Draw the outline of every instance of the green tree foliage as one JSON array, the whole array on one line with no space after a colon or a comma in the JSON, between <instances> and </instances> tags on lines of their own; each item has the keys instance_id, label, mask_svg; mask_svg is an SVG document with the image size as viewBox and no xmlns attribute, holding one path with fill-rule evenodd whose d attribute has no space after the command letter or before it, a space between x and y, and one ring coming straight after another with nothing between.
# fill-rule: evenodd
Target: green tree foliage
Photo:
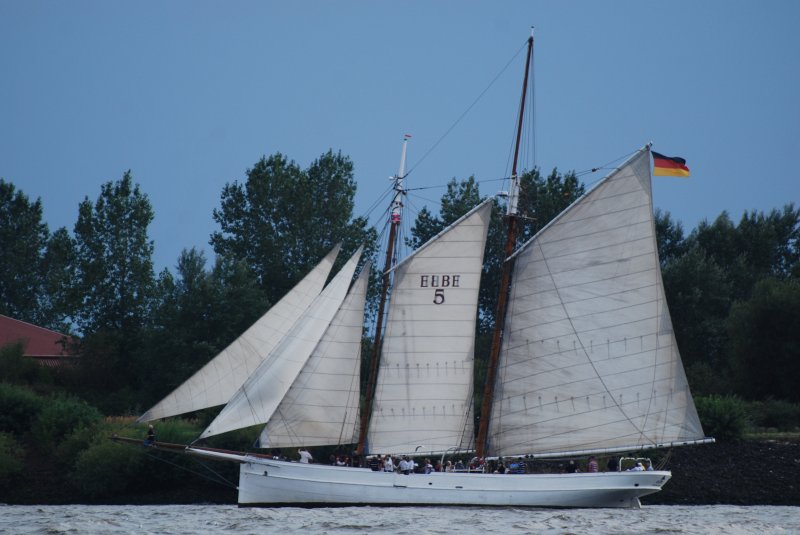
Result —
<instances>
[{"instance_id":1,"label":"green tree foliage","mask_svg":"<svg viewBox=\"0 0 800 535\"><path fill-rule=\"evenodd\" d=\"M89 498L98 498L104 496L113 496L132 489L142 489L142 480L147 478L147 473L144 469L145 462L144 452L120 445L107 440L98 440L89 447L81 451L76 460L70 479L80 493Z\"/></svg>"},{"instance_id":2,"label":"green tree foliage","mask_svg":"<svg viewBox=\"0 0 800 535\"><path fill-rule=\"evenodd\" d=\"M76 257L75 242L65 227L57 229L49 238L42 260L42 279L43 293L40 300L40 305L43 317L48 318L42 325L63 333L71 333L71 321L77 307L75 296L71 290L76 281L75 264Z\"/></svg>"},{"instance_id":3,"label":"green tree foliage","mask_svg":"<svg viewBox=\"0 0 800 535\"><path fill-rule=\"evenodd\" d=\"M749 397L754 393L745 389L742 383L735 384L732 376L734 365L741 367L744 339L736 335L743 326L737 316L745 312L732 313L732 307L751 307L735 304L749 301L763 280L780 281L797 280L800 260L800 211L790 204L779 210L773 210L769 213L746 212L737 226L724 211L713 223L703 222L683 241L677 226L670 221L668 214L656 221L659 234L659 253L662 263L666 291L676 333L692 387L695 391L708 394L738 392ZM772 346L789 347L796 345L796 335L790 330L770 330ZM767 367L784 358L780 352L766 354L762 351L760 366ZM795 314L791 304L785 304L787 315Z\"/></svg>"},{"instance_id":4,"label":"green tree foliage","mask_svg":"<svg viewBox=\"0 0 800 535\"><path fill-rule=\"evenodd\" d=\"M55 447L68 435L79 429L86 428L93 428L98 424L102 417L99 411L82 400L69 396L64 396L48 400L42 408L31 426L31 433L40 447L47 448Z\"/></svg>"},{"instance_id":5,"label":"green tree foliage","mask_svg":"<svg viewBox=\"0 0 800 535\"><path fill-rule=\"evenodd\" d=\"M49 235L48 227L42 220L42 205L39 199L33 202L12 184L0 179L0 260L0 313L24 321L40 324L46 320L40 312L39 301L42 295L41 265L42 257Z\"/></svg>"},{"instance_id":6,"label":"green tree foliage","mask_svg":"<svg viewBox=\"0 0 800 535\"><path fill-rule=\"evenodd\" d=\"M7 383L0 383L0 432L6 432L19 436L29 431L33 422L37 419L45 404L44 400L30 389L19 386L14 386Z\"/></svg>"},{"instance_id":7,"label":"green tree foliage","mask_svg":"<svg viewBox=\"0 0 800 535\"><path fill-rule=\"evenodd\" d=\"M77 281L74 290L82 299L75 318L82 333L88 335L104 330L115 332L138 333L146 321L154 284L152 257L154 243L148 238L147 229L154 216L149 200L133 182L130 170L119 181L103 183L100 195L93 204L87 197L79 206L79 214L75 229Z\"/></svg>"},{"instance_id":8,"label":"green tree foliage","mask_svg":"<svg viewBox=\"0 0 800 535\"><path fill-rule=\"evenodd\" d=\"M736 390L749 399L766 399L770 397L795 402L800 401L800 389L797 384L800 379L800 295L800 279L783 280L768 278L756 283L750 299L734 303L728 321L728 330Z\"/></svg>"},{"instance_id":9,"label":"green tree foliage","mask_svg":"<svg viewBox=\"0 0 800 535\"><path fill-rule=\"evenodd\" d=\"M24 356L22 343L15 343L4 346L0 346L0 381L12 384L25 385L34 385L40 387L50 382L50 370L41 366L32 359Z\"/></svg>"},{"instance_id":10,"label":"green tree foliage","mask_svg":"<svg viewBox=\"0 0 800 535\"><path fill-rule=\"evenodd\" d=\"M739 440L743 438L749 424L746 405L742 400L735 396L710 396L708 397L696 397L695 402L704 432L708 436L712 436L721 441Z\"/></svg>"},{"instance_id":11,"label":"green tree foliage","mask_svg":"<svg viewBox=\"0 0 800 535\"><path fill-rule=\"evenodd\" d=\"M134 183L130 172L126 172L120 180L103 184L97 200L93 203L87 198L81 202L75 229L75 281L70 292L76 303L74 320L84 336L81 351L81 386L92 393L92 400L104 409L123 410L136 396L135 392L146 378L147 373L139 354L150 315L155 283L152 260L153 244L146 231L154 216L149 200Z\"/></svg>"},{"instance_id":12,"label":"green tree foliage","mask_svg":"<svg viewBox=\"0 0 800 535\"><path fill-rule=\"evenodd\" d=\"M686 253L686 243L682 224L678 221L672 220L670 213L655 209L655 220L657 244L659 255L659 259L662 267L668 265Z\"/></svg>"},{"instance_id":13,"label":"green tree foliage","mask_svg":"<svg viewBox=\"0 0 800 535\"><path fill-rule=\"evenodd\" d=\"M348 157L328 151L315 161L305 170L279 153L260 160L248 171L246 183L227 184L223 189L220 208L214 210L214 218L219 224L221 230L213 233L210 242L217 255L230 259L243 260L255 274L260 285L270 302L276 302L289 290L340 241L344 242L343 254L337 262L341 263L359 246L365 243L368 247L375 243L375 233L368 228L366 218L352 218L356 184L353 177L353 165ZM369 258L372 252L370 248L364 256Z\"/></svg>"},{"instance_id":14,"label":"green tree foliage","mask_svg":"<svg viewBox=\"0 0 800 535\"><path fill-rule=\"evenodd\" d=\"M18 441L12 434L5 432L0 432L0 484L8 484L12 477L22 474L24 468L24 449Z\"/></svg>"}]
</instances>

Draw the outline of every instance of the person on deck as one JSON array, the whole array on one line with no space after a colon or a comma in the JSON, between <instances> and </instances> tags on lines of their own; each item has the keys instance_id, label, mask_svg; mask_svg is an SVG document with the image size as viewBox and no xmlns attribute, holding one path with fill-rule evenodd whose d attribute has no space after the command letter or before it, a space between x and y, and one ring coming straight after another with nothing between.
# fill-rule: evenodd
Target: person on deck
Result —
<instances>
[{"instance_id":1,"label":"person on deck","mask_svg":"<svg viewBox=\"0 0 800 535\"><path fill-rule=\"evenodd\" d=\"M587 469L588 472L598 472L599 470L599 466L595 456L590 456L589 459Z\"/></svg>"},{"instance_id":2,"label":"person on deck","mask_svg":"<svg viewBox=\"0 0 800 535\"><path fill-rule=\"evenodd\" d=\"M308 464L313 462L313 458L309 451L304 448L299 448L298 453L300 457L299 462L302 463Z\"/></svg>"},{"instance_id":3,"label":"person on deck","mask_svg":"<svg viewBox=\"0 0 800 535\"><path fill-rule=\"evenodd\" d=\"M404 457L400 460L399 465L399 471L405 475L409 475L410 471L409 462L407 457Z\"/></svg>"},{"instance_id":4,"label":"person on deck","mask_svg":"<svg viewBox=\"0 0 800 535\"><path fill-rule=\"evenodd\" d=\"M387 472L394 472L394 464L391 456L387 455L384 462L384 471Z\"/></svg>"},{"instance_id":5,"label":"person on deck","mask_svg":"<svg viewBox=\"0 0 800 535\"><path fill-rule=\"evenodd\" d=\"M145 438L144 445L146 446L150 446L155 444L156 438L154 427L151 423L148 428L146 439Z\"/></svg>"},{"instance_id":6,"label":"person on deck","mask_svg":"<svg viewBox=\"0 0 800 535\"><path fill-rule=\"evenodd\" d=\"M382 461L379 456L375 456L371 458L370 457L368 464L369 468L373 471L379 471L382 467Z\"/></svg>"}]
</instances>

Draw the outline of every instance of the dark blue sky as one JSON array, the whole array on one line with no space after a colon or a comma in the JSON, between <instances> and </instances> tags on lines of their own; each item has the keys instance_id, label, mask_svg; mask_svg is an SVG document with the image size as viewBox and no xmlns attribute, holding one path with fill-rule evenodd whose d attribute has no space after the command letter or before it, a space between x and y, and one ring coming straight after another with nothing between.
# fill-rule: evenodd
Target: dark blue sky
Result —
<instances>
[{"instance_id":1,"label":"dark blue sky","mask_svg":"<svg viewBox=\"0 0 800 535\"><path fill-rule=\"evenodd\" d=\"M148 231L155 242L156 270L173 267L182 248L207 246L209 234L216 229L211 215L225 183L240 180L260 156L281 152L304 167L330 148L352 157L358 182L357 213L363 215L388 186L387 177L397 172L402 134L411 133L409 187L435 186L474 174L487 195L503 187L492 180L506 176L522 69L521 54L504 71L535 25L536 144L525 165L581 171L613 161L652 141L657 152L687 158L691 179L655 178L655 204L690 228L727 210L736 222L745 210L770 210L800 199L796 160L800 150L800 31L799 1L527 1L347 2L193 1L143 2L0 0L0 176L34 198L41 197L50 229L75 225L78 204L85 196L95 201L104 182L119 179L128 168L151 200L157 217ZM409 200L411 211L436 203L443 189L430 189ZM431 153L419 162L502 70L500 77ZM588 186L601 176L585 175Z\"/></svg>"}]
</instances>

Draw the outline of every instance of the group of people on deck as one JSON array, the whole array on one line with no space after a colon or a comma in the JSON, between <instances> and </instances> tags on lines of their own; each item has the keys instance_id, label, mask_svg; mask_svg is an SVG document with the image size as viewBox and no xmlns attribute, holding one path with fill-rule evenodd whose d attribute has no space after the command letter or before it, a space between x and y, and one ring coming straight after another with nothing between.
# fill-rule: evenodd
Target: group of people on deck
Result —
<instances>
[{"instance_id":1,"label":"group of people on deck","mask_svg":"<svg viewBox=\"0 0 800 535\"><path fill-rule=\"evenodd\" d=\"M368 461L368 466L372 471L395 472L406 475L421 471L428 473L435 471L435 468L429 459L425 459L422 465L418 464L415 460L407 456L402 456L397 464L391 455L382 456L378 455L371 457Z\"/></svg>"},{"instance_id":2,"label":"group of people on deck","mask_svg":"<svg viewBox=\"0 0 800 535\"><path fill-rule=\"evenodd\" d=\"M460 458L454 462L449 460L444 463L437 461L433 464L428 457L421 463L417 463L414 459L408 456L403 456L397 461L390 455L376 455L368 458L366 466L375 472L394 472L405 475L416 473L428 474L434 472L480 472L498 474L517 474L526 473L526 464L521 460L509 459L505 461L502 457L496 460L486 461L479 457L475 457L465 464ZM330 464L336 466L356 466L348 455L330 454ZM600 471L600 466L596 456L589 456L584 472L595 473ZM654 471L653 463L646 459L647 465L637 460L636 464L624 471ZM310 463L314 462L312 455L306 448L301 448L297 451L299 463ZM564 471L568 473L577 473L582 471L576 461L568 460L564 465ZM605 471L615 472L620 470L618 458L612 457L607 462ZM145 444L152 444L155 438L151 429L151 434ZM273 450L274 458L279 459L284 458Z\"/></svg>"},{"instance_id":3,"label":"group of people on deck","mask_svg":"<svg viewBox=\"0 0 800 535\"><path fill-rule=\"evenodd\" d=\"M624 471L653 471L654 469L652 463L648 459L646 468L642 462L638 462L630 468L628 468ZM599 472L599 465L596 456L590 456L587 463L586 470L588 472ZM620 471L618 458L612 457L609 460L606 466L606 471L611 472ZM568 473L576 473L581 471L574 460L570 460L566 463L565 470Z\"/></svg>"}]
</instances>

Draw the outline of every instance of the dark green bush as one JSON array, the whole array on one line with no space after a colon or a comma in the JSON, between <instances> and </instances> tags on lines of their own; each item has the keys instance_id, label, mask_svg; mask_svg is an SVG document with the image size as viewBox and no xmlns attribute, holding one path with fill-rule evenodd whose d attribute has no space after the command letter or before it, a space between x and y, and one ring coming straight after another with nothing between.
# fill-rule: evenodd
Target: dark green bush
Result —
<instances>
[{"instance_id":1,"label":"dark green bush","mask_svg":"<svg viewBox=\"0 0 800 535\"><path fill-rule=\"evenodd\" d=\"M45 404L44 399L37 395L29 389L0 382L0 432L8 432L19 436L28 431L34 421L39 415Z\"/></svg>"},{"instance_id":2,"label":"dark green bush","mask_svg":"<svg viewBox=\"0 0 800 535\"><path fill-rule=\"evenodd\" d=\"M31 432L40 447L56 447L64 437L79 428L94 428L100 421L102 416L98 410L80 399L69 397L59 397L48 401L32 425Z\"/></svg>"},{"instance_id":3,"label":"dark green bush","mask_svg":"<svg viewBox=\"0 0 800 535\"><path fill-rule=\"evenodd\" d=\"M137 449L118 444L103 438L98 438L89 448L82 451L77 458L71 479L81 493L88 497L93 498L104 496L111 496L141 486L142 482L147 480L147 475L143 469L144 459L144 448Z\"/></svg>"},{"instance_id":4,"label":"dark green bush","mask_svg":"<svg viewBox=\"0 0 800 535\"><path fill-rule=\"evenodd\" d=\"M23 347L21 343L15 343L0 347L0 381L15 384L28 384L45 383L49 382L49 370L42 367L34 360L30 358L24 357Z\"/></svg>"},{"instance_id":5,"label":"dark green bush","mask_svg":"<svg viewBox=\"0 0 800 535\"><path fill-rule=\"evenodd\" d=\"M24 467L24 450L11 433L6 433L0 432L0 482L5 482L10 478L21 473Z\"/></svg>"},{"instance_id":6,"label":"dark green bush","mask_svg":"<svg viewBox=\"0 0 800 535\"><path fill-rule=\"evenodd\" d=\"M743 438L749 424L745 404L738 398L734 396L709 396L695 398L695 402L705 434L722 441L729 440L738 440Z\"/></svg>"},{"instance_id":7,"label":"dark green bush","mask_svg":"<svg viewBox=\"0 0 800 535\"><path fill-rule=\"evenodd\" d=\"M777 400L754 401L749 404L749 413L753 426L757 428L768 429L774 429L780 431L794 431L800 429L800 404Z\"/></svg>"}]
</instances>

